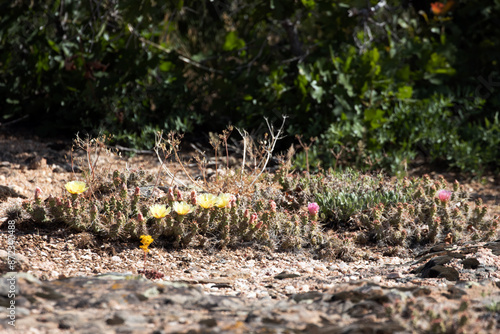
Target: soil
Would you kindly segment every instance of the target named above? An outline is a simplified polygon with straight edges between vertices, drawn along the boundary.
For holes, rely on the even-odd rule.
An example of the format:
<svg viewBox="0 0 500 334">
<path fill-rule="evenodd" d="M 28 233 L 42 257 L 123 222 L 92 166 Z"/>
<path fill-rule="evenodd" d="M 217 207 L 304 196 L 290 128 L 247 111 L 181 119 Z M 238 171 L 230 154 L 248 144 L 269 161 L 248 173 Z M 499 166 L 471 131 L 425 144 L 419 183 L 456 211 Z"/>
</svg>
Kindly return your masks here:
<svg viewBox="0 0 500 334">
<path fill-rule="evenodd" d="M 147 259 L 135 243 L 112 243 L 100 240 L 87 233 L 74 234 L 59 226 L 36 226 L 24 224 L 22 229 L 17 231 L 15 247 L 18 271 L 27 273 L 38 282 L 58 282 L 77 277 L 91 278 L 100 275 L 113 273 L 143 276 L 147 281 L 178 283 L 196 287 L 206 296 L 230 296 L 238 298 L 246 305 L 256 305 L 264 300 L 286 301 L 285 306 L 292 308 L 297 302 L 294 296 L 316 292 L 325 298 L 339 292 L 338 287 L 351 290 L 368 283 L 390 288 L 407 289 L 426 286 L 439 289 L 431 294 L 434 302 L 455 306 L 455 301 L 444 295 L 456 281 L 444 272 L 433 276 L 428 273 L 440 266 L 456 269 L 460 282 L 478 282 L 492 291 L 488 298 L 479 296 L 476 291 L 456 286 L 466 297 L 483 306 L 470 310 L 477 324 L 468 329 L 474 332 L 500 331 L 500 317 L 491 317 L 483 304 L 487 302 L 494 307 L 500 305 L 499 271 L 500 255 L 497 251 L 497 244 L 452 245 L 428 251 L 431 256 L 404 258 L 385 256 L 381 250 L 373 249 L 370 260 L 347 263 L 340 261 L 328 262 L 317 260 L 305 253 L 276 253 L 267 249 L 245 248 L 219 250 L 211 249 L 204 250 L 196 249 L 172 250 L 152 247 Z M 36 186 L 41 189 L 44 197 L 51 193 L 55 197 L 64 193 L 64 184 L 78 177 L 75 160 L 87 158 L 80 152 L 71 150 L 71 143 L 64 140 L 41 140 L 35 137 L 0 136 L 0 223 L 4 223 L 1 231 L 0 250 L 7 250 L 7 212 L 27 198 L 33 198 Z M 468 188 L 473 199 L 480 197 L 489 206 L 490 214 L 500 214 L 500 178 L 490 175 L 474 179 L 453 173 L 442 173 L 450 183 L 457 179 Z M 320 317 L 319 304 L 318 309 L 310 308 L 311 319 L 292 321 L 282 328 L 293 328 L 305 333 L 347 332 L 344 330 L 365 317 L 374 323 L 383 318 L 366 312 L 358 316 L 335 318 L 335 330 L 327 331 L 329 323 Z M 143 152 L 132 157 L 124 157 L 102 154 L 99 163 L 109 169 L 138 168 L 154 171 L 158 170 L 159 164 L 155 155 Z M 61 314 L 56 305 L 45 310 L 40 303 L 26 302 L 26 320 L 20 328 L 50 333 L 66 332 L 55 317 L 56 329 L 39 320 L 39 314 Z M 380 332 L 418 332 L 430 328 L 432 320 L 420 325 L 402 321 L 394 329 Z M 200 327 L 199 332 L 221 332 L 228 320 L 220 320 L 219 315 L 213 315 L 215 322 Z M 440 174 L 422 168 L 410 171 L 410 176 L 420 176 L 425 173 L 436 179 Z M 177 322 L 176 332 L 183 333 L 193 329 L 191 321 Z M 472 257 L 478 261 L 478 270 L 471 270 L 462 261 Z M 99 332 L 114 332 L 113 322 L 108 319 Z M 179 166 L 172 164 L 170 168 L 178 178 L 183 179 Z M 434 257 L 448 256 L 447 261 L 431 263 Z M 85 332 L 74 324 L 69 327 L 69 332 Z M 246 321 L 235 314 L 231 324 Z M 168 325 L 160 322 L 164 332 L 170 332 Z M 194 306 L 194 311 L 206 312 L 206 308 Z M 196 178 L 199 171 L 192 165 L 191 171 Z M 9 271 L 3 261 L 0 273 Z M 28 279 L 21 286 L 34 286 Z M 422 271 L 424 263 L 427 267 L 427 277 Z M 4 262 L 9 257 L 2 253 L 0 257 Z M 226 332 L 244 332 L 235 328 Z M 59 285 L 51 285 L 50 289 L 57 290 Z M 120 310 L 134 308 L 122 305 Z M 10 328 L 4 323 L 0 323 L 1 328 Z M 60 290 L 67 296 L 71 292 Z M 167 186 L 170 181 L 165 178 L 164 182 Z M 451 319 L 452 327 L 457 321 Z M 272 328 L 281 328 L 279 323 Z M 118 317 L 115 313 L 111 319 Z"/>
</svg>

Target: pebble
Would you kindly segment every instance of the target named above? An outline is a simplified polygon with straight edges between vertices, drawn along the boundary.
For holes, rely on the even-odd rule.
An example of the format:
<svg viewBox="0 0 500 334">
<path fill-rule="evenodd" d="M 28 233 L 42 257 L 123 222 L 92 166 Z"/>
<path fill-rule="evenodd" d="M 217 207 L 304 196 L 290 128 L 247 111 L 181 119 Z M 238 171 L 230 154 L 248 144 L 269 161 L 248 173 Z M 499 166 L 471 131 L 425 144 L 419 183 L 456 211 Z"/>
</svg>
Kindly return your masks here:
<svg viewBox="0 0 500 334">
<path fill-rule="evenodd" d="M 337 266 L 339 268 L 337 269 L 344 270 L 345 270 L 349 268 L 349 266 L 344 262 L 339 262 Z"/>
<path fill-rule="evenodd" d="M 307 268 L 303 268 L 302 271 L 306 273 L 311 274 L 314 272 L 314 268 L 310 267 L 305 267 Z"/>
<path fill-rule="evenodd" d="M 118 256 L 114 256 L 110 258 L 112 259 L 111 260 L 114 262 L 120 262 L 123 260 Z"/>
<path fill-rule="evenodd" d="M 316 264 L 314 267 L 315 270 L 320 271 L 327 271 L 327 267 L 323 264 Z"/>
</svg>

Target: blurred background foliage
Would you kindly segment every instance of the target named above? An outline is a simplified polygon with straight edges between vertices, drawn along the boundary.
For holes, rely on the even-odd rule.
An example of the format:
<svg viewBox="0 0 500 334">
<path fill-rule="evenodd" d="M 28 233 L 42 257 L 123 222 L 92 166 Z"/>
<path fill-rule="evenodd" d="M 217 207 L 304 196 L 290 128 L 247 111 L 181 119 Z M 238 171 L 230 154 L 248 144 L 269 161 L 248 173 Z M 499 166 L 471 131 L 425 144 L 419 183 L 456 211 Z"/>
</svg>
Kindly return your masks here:
<svg viewBox="0 0 500 334">
<path fill-rule="evenodd" d="M 500 0 L 411 1 L 243 0 L 194 0 L 142 1 L 132 0 L 38 1 L 16 0 L 0 3 L 0 121 L 4 126 L 21 119 L 41 135 L 111 132 L 118 143 L 140 148 L 153 146 L 155 130 L 174 131 L 194 134 L 223 130 L 229 123 L 248 130 L 262 129 L 263 117 L 275 122 L 288 114 L 286 146 L 294 142 L 294 135 L 317 139 L 310 148 L 307 161 L 299 146 L 295 161 L 296 168 L 319 168 L 354 166 L 363 169 L 381 168 L 397 174 L 417 159 L 475 173 L 499 169 L 500 145 L 500 75 L 499 62 L 500 31 L 498 24 Z"/>
</svg>

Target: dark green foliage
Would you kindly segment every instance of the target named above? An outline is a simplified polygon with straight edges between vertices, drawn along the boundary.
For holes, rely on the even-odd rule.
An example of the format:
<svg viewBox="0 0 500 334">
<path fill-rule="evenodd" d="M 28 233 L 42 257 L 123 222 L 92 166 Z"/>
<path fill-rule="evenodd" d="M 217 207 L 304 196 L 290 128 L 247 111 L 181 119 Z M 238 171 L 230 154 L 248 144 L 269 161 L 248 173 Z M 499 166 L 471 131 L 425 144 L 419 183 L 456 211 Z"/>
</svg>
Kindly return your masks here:
<svg viewBox="0 0 500 334">
<path fill-rule="evenodd" d="M 103 130 L 114 135 L 115 140 L 130 146 L 152 147 L 155 130 L 190 132 L 197 130 L 220 130 L 230 123 L 249 130 L 261 125 L 264 117 L 278 121 L 284 113 L 289 115 L 288 134 L 319 137 L 310 150 L 310 165 L 323 167 L 353 165 L 366 169 L 382 167 L 393 173 L 403 172 L 406 165 L 418 156 L 453 167 L 474 172 L 498 168 L 500 125 L 498 118 L 500 103 L 500 75 L 498 63 L 500 0 L 457 1 L 450 11 L 440 16 L 433 15 L 427 5 L 416 9 L 391 0 L 386 7 L 370 11 L 366 1 L 337 2 L 324 0 L 206 1 L 185 0 L 156 2 L 125 0 L 87 1 L 80 3 L 64 0 L 39 2 L 17 1 L 0 4 L 0 87 L 2 123 L 26 116 L 43 133 Z M 306 163 L 300 152 L 295 166 L 306 169 Z"/>
</svg>

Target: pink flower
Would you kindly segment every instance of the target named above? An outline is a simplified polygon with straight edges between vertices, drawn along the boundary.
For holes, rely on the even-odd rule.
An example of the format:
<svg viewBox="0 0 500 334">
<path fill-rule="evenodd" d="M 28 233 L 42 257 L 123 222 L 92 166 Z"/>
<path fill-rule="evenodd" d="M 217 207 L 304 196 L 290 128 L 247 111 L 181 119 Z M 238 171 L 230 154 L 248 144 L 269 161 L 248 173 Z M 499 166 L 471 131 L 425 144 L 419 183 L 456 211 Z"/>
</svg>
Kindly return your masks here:
<svg viewBox="0 0 500 334">
<path fill-rule="evenodd" d="M 140 195 L 140 188 L 138 187 L 136 187 L 134 191 L 134 196 L 139 197 Z"/>
<path fill-rule="evenodd" d="M 318 214 L 319 210 L 319 205 L 315 202 L 313 202 L 308 204 L 308 210 L 310 215 L 312 216 L 316 216 Z"/>
<path fill-rule="evenodd" d="M 442 203 L 449 201 L 451 197 L 451 191 L 445 190 L 440 190 L 437 192 L 437 196 Z"/>
</svg>

